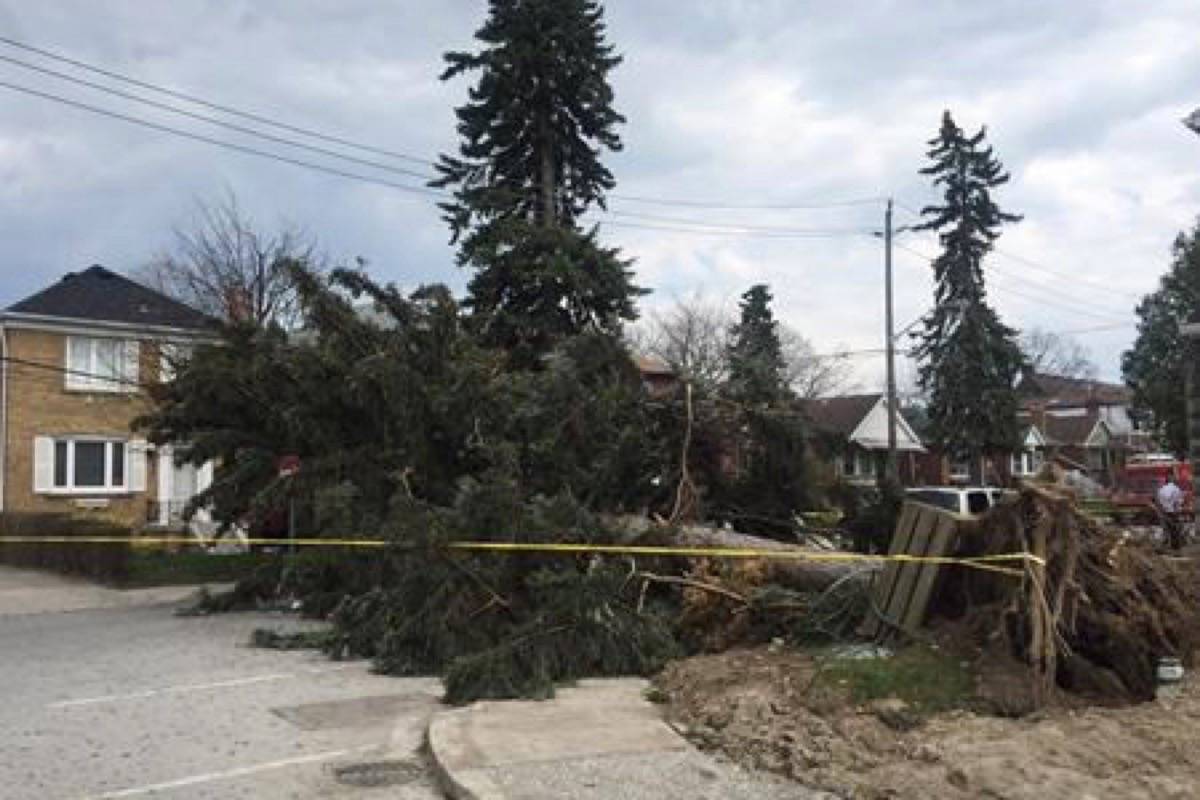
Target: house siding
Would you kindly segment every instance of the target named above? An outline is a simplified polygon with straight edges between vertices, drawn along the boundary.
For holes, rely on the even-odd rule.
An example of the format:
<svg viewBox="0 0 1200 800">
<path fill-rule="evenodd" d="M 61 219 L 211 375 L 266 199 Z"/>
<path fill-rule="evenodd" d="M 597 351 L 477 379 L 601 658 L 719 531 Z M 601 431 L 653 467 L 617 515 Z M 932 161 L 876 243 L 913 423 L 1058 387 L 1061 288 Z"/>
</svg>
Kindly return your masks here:
<svg viewBox="0 0 1200 800">
<path fill-rule="evenodd" d="M 136 527 L 145 521 L 148 505 L 157 495 L 156 458 L 147 458 L 145 491 L 113 495 L 74 494 L 67 496 L 34 493 L 34 437 L 43 436 L 97 435 L 132 440 L 132 421 L 150 408 L 145 392 L 121 393 L 84 392 L 65 389 L 65 375 L 59 369 L 66 367 L 66 333 L 8 327 L 5 331 L 10 359 L 6 365 L 7 397 L 5 488 L 4 509 L 15 512 L 49 512 L 93 514 Z M 139 354 L 139 381 L 157 380 L 159 367 L 158 347 L 143 341 Z M 43 369 L 18 362 L 23 361 L 53 365 L 55 369 Z M 95 501 L 96 508 L 81 507 L 80 501 Z"/>
</svg>

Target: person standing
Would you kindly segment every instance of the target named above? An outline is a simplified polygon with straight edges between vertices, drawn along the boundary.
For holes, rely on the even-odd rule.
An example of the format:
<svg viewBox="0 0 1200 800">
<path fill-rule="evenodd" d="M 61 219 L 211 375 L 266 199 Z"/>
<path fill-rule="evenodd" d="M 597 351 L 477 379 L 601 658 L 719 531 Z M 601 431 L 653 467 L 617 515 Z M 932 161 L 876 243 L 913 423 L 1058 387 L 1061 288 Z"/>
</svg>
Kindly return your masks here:
<svg viewBox="0 0 1200 800">
<path fill-rule="evenodd" d="M 1157 492 L 1155 500 L 1163 519 L 1164 530 L 1168 543 L 1172 549 L 1179 550 L 1183 545 L 1183 532 L 1181 516 L 1184 502 L 1184 493 L 1177 484 L 1175 475 L 1172 471 Z"/>
</svg>

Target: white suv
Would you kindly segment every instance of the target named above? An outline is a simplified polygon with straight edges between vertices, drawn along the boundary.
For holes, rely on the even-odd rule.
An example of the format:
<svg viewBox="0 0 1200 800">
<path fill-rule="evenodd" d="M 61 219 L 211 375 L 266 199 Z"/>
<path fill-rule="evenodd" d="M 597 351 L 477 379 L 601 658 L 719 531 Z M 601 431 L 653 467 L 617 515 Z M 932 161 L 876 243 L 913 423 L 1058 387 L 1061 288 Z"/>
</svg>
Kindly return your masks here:
<svg viewBox="0 0 1200 800">
<path fill-rule="evenodd" d="M 986 512 L 1005 498 L 1016 497 L 1015 492 L 997 487 L 919 487 L 906 489 L 906 498 L 960 514 L 970 516 L 977 516 Z"/>
</svg>

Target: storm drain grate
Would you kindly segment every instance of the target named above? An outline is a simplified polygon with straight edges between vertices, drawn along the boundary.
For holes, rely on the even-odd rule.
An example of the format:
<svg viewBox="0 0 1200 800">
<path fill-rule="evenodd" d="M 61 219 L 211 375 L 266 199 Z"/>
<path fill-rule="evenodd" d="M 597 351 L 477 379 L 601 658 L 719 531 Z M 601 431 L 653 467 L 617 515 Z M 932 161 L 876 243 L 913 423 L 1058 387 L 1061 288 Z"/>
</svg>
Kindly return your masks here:
<svg viewBox="0 0 1200 800">
<path fill-rule="evenodd" d="M 366 788 L 403 785 L 425 778 L 425 768 L 418 762 L 407 760 L 384 760 L 371 762 L 363 762 L 334 767 L 334 778 L 341 784 L 357 787 Z"/>
</svg>

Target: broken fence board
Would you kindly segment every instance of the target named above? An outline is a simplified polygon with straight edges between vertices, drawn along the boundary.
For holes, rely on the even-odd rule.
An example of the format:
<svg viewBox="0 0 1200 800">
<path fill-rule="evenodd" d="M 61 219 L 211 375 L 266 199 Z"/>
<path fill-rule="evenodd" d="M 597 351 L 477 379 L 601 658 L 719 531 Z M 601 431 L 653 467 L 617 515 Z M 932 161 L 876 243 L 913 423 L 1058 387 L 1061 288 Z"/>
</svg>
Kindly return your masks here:
<svg viewBox="0 0 1200 800">
<path fill-rule="evenodd" d="M 912 535 L 920 515 L 920 506 L 912 503 L 905 502 L 902 507 L 887 554 L 894 555 L 907 553 Z M 877 609 L 886 615 L 886 609 L 890 603 L 900 570 L 901 564 L 890 560 L 878 575 L 872 594 L 874 603 Z M 874 637 L 886 631 L 883 624 L 873 613 L 859 630 L 861 634 L 868 637 Z"/>
<path fill-rule="evenodd" d="M 900 566 L 895 587 L 885 613 L 888 619 L 900 624 L 907 617 L 913 594 L 919 576 L 934 566 L 929 564 L 904 562 Z M 913 556 L 921 557 L 929 555 L 929 547 L 938 524 L 938 518 L 926 507 L 919 507 L 906 553 Z"/>
<path fill-rule="evenodd" d="M 910 633 L 916 631 L 924 621 L 937 579 L 943 567 L 938 564 L 930 563 L 919 565 L 922 569 L 913 588 L 908 607 L 899 619 L 903 630 Z M 926 552 L 926 556 L 939 557 L 948 555 L 954 549 L 960 530 L 960 521 L 950 515 L 937 515 L 934 529 Z"/>
<path fill-rule="evenodd" d="M 876 584 L 872 599 L 878 612 L 859 629 L 861 634 L 871 637 L 889 637 L 898 628 L 906 632 L 913 632 L 922 624 L 941 568 L 940 564 L 889 562 Z M 904 554 L 919 557 L 941 557 L 950 554 L 956 545 L 961 526 L 971 519 L 929 505 L 907 501 L 903 505 L 888 555 Z"/>
</svg>

